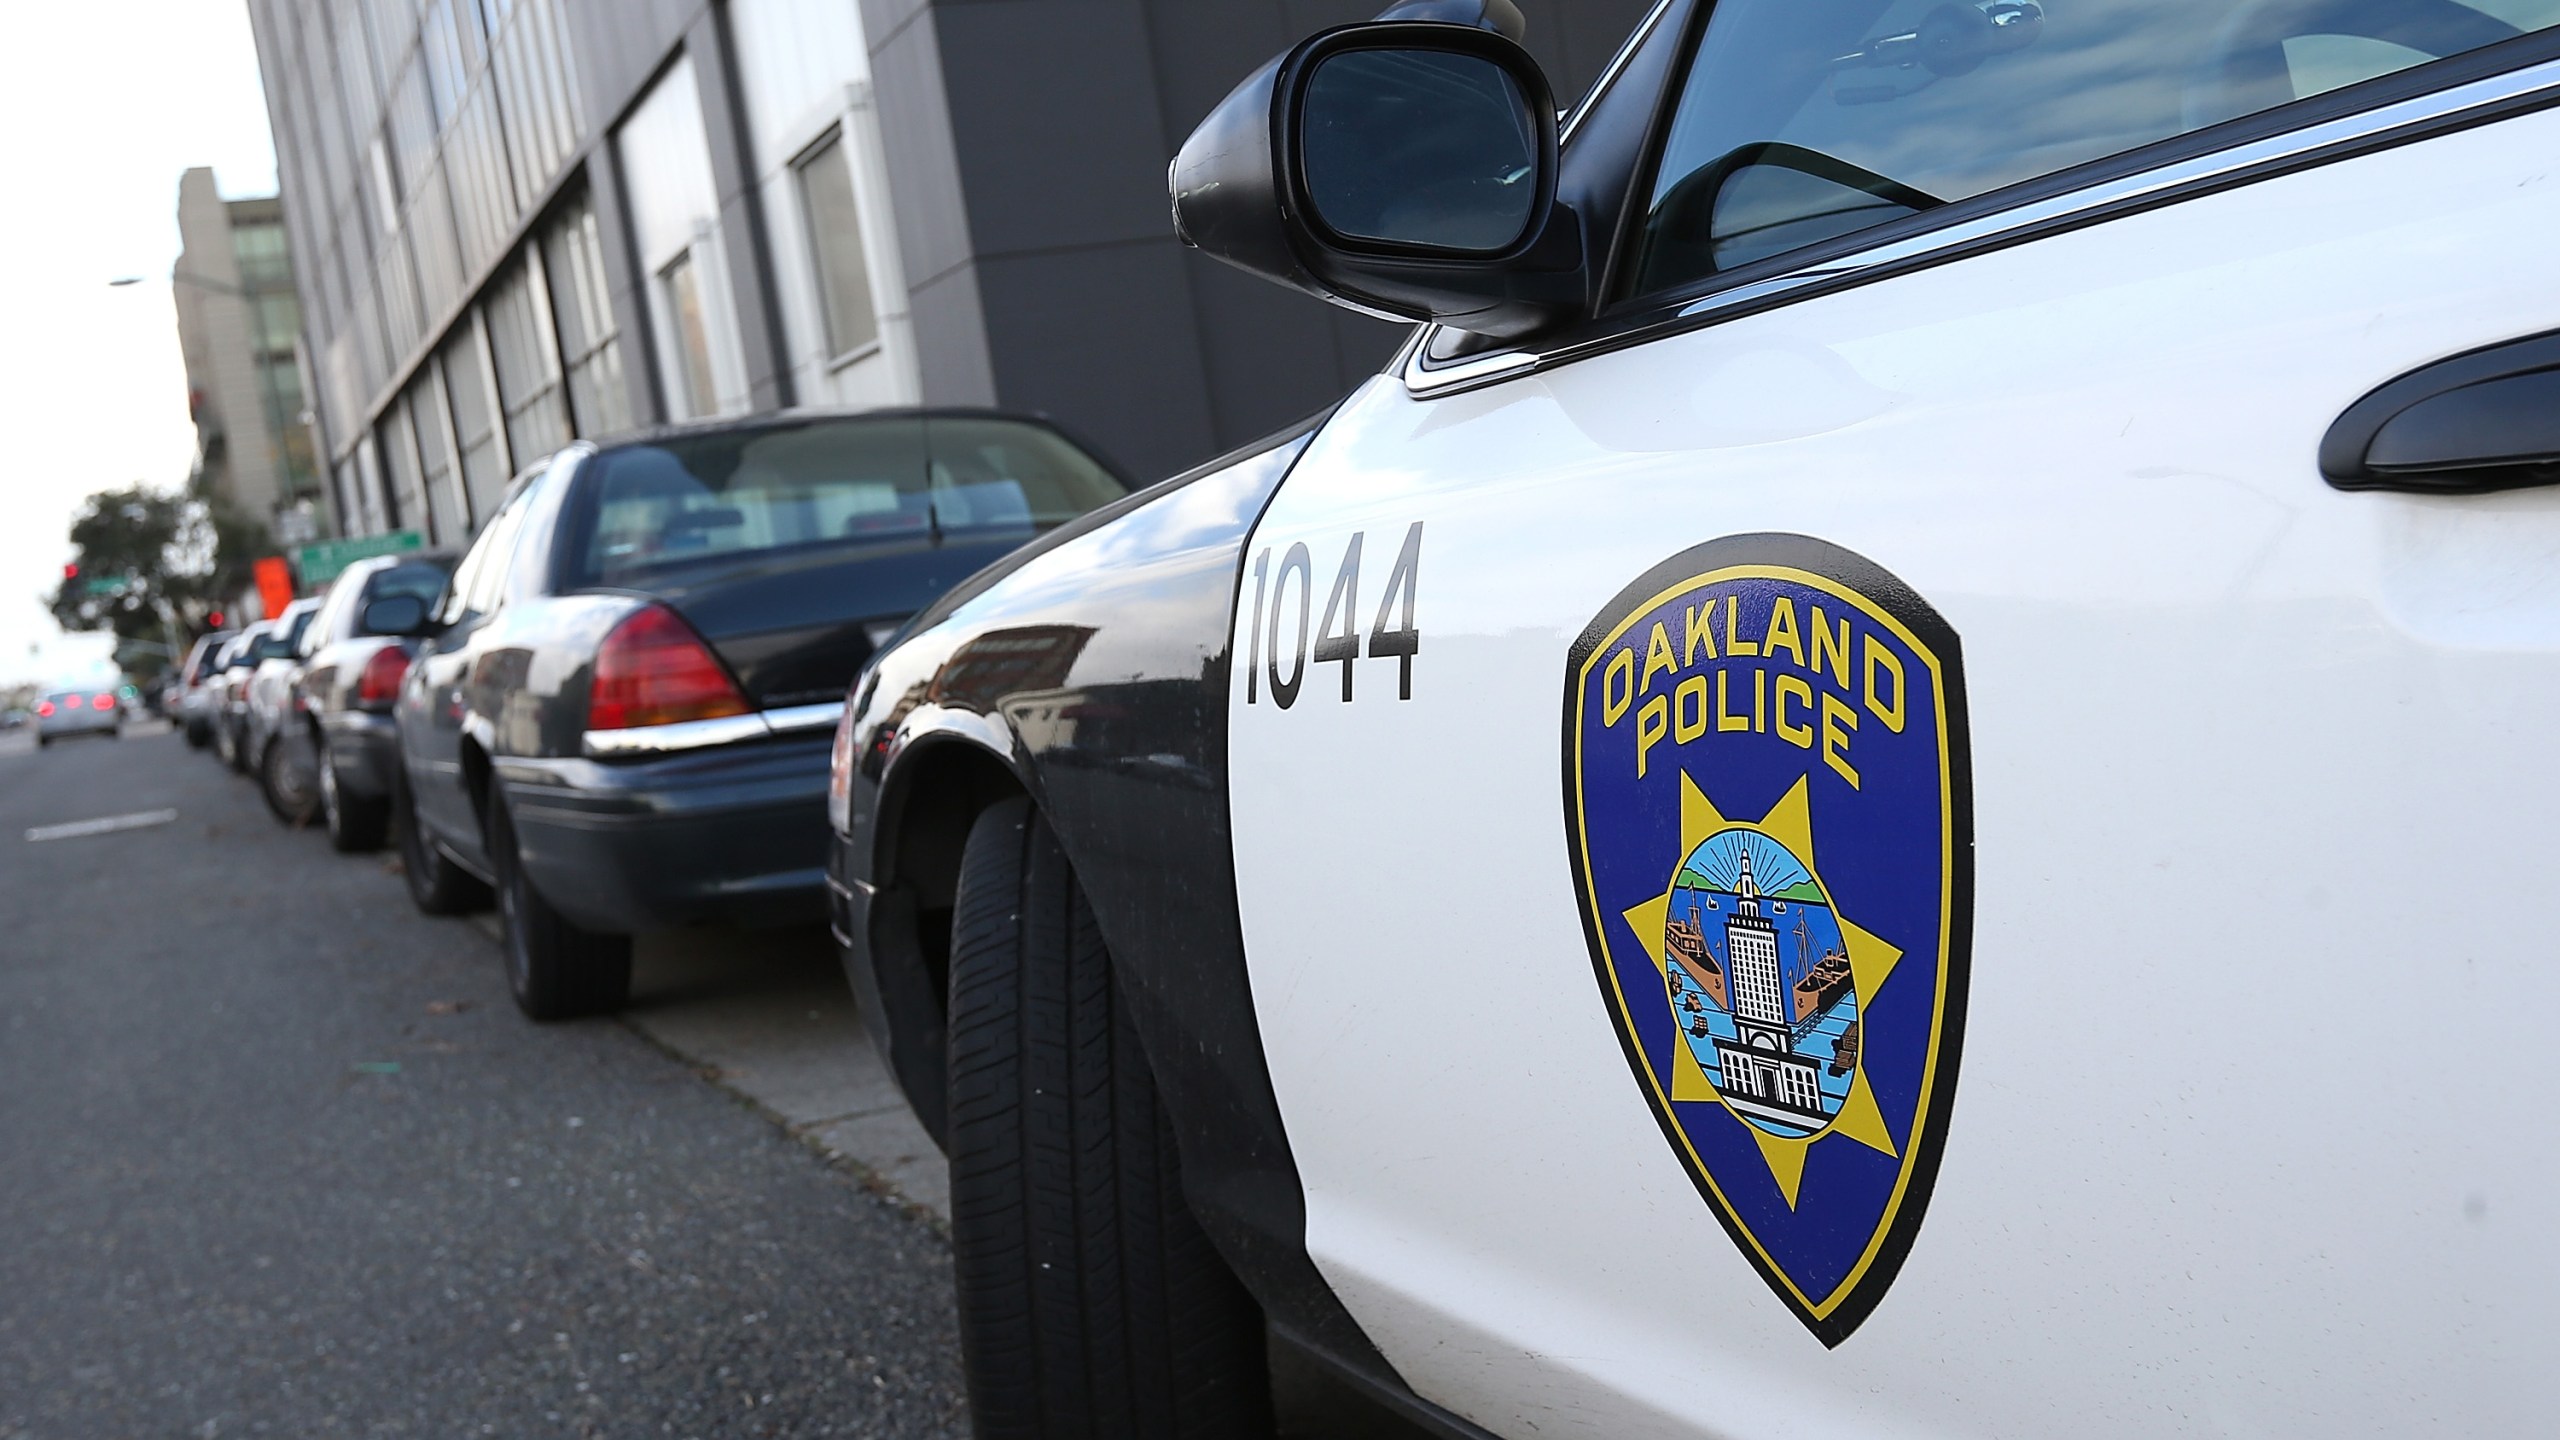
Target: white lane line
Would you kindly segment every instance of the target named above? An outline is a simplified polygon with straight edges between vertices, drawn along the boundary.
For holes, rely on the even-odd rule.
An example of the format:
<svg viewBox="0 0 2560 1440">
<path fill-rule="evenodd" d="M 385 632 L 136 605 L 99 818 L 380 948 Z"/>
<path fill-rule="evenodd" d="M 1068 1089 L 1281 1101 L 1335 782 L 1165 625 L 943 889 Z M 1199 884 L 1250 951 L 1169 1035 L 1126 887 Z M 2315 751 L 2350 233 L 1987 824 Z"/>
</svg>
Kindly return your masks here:
<svg viewBox="0 0 2560 1440">
<path fill-rule="evenodd" d="M 159 810 L 56 825 L 30 828 L 24 832 L 27 842 L 43 842 L 85 837 L 158 826 L 174 822 L 180 813 L 174 809 Z"/>
</svg>

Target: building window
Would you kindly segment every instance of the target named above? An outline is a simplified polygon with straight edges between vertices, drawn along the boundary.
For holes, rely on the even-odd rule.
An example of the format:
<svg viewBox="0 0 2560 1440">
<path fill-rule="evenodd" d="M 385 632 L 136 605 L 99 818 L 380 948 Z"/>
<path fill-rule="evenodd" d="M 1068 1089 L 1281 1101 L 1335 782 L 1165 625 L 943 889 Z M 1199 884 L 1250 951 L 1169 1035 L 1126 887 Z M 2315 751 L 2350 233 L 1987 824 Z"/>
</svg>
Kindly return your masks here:
<svg viewBox="0 0 2560 1440">
<path fill-rule="evenodd" d="M 840 132 L 831 135 L 798 161 L 796 173 L 822 299 L 830 354 L 840 357 L 869 346 L 878 339 L 878 325 L 848 156 Z"/>
<path fill-rule="evenodd" d="M 609 435 L 630 429 L 633 423 L 623 371 L 618 332 L 604 272 L 599 229 L 588 199 L 581 198 L 543 235 L 542 246 L 574 427 L 581 436 Z"/>
<path fill-rule="evenodd" d="M 509 477 L 474 328 L 466 322 L 443 351 L 442 370 L 459 453 L 461 474 L 473 516 L 493 515 Z"/>
<path fill-rule="evenodd" d="M 717 415 L 718 401 L 698 271 L 692 251 L 681 253 L 661 274 L 660 279 L 673 328 L 684 391 L 685 418 Z"/>
<path fill-rule="evenodd" d="M 519 469 L 565 446 L 571 437 L 545 286 L 531 253 L 519 257 L 493 288 L 485 310 L 492 356 L 510 450 Z"/>
<path fill-rule="evenodd" d="M 409 387 L 407 404 L 412 418 L 421 471 L 421 484 L 436 543 L 450 543 L 469 535 L 472 530 L 469 502 L 454 471 L 449 434 L 449 416 L 434 365 L 427 365 Z"/>
</svg>

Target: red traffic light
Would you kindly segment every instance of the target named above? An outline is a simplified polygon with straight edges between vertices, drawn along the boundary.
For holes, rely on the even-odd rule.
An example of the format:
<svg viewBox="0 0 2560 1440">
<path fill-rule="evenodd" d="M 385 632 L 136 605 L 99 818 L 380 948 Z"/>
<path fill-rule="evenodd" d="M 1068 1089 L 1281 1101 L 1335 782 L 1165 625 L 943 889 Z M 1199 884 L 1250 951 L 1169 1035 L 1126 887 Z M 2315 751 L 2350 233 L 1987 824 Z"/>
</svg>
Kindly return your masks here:
<svg viewBox="0 0 2560 1440">
<path fill-rule="evenodd" d="M 80 566 L 76 563 L 65 563 L 63 573 L 66 580 L 79 578 Z"/>
<path fill-rule="evenodd" d="M 217 611 L 208 615 L 208 624 L 215 629 L 221 629 L 225 622 L 225 617 L 221 612 Z"/>
</svg>

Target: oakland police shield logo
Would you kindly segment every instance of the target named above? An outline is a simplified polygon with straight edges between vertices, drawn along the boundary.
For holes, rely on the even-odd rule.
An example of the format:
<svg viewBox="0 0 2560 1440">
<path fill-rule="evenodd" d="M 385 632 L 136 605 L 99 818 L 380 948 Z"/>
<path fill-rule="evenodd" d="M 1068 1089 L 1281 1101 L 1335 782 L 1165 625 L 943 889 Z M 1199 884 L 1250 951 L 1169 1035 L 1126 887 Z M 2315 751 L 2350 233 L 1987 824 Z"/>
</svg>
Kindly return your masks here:
<svg viewBox="0 0 2560 1440">
<path fill-rule="evenodd" d="M 1873 1309 L 1909 1251 L 1928 1200 L 1953 1094 L 1965 1001 L 1972 873 L 1968 750 L 1958 639 L 1926 602 L 1869 561 L 1807 536 L 1751 535 L 1710 542 L 1657 567 L 1614 599 L 1576 643 L 1568 665 L 1564 754 L 1568 834 L 1596 977 L 1642 1091 L 1712 1211 L 1779 1298 L 1827 1345 L 1839 1345 Z"/>
</svg>

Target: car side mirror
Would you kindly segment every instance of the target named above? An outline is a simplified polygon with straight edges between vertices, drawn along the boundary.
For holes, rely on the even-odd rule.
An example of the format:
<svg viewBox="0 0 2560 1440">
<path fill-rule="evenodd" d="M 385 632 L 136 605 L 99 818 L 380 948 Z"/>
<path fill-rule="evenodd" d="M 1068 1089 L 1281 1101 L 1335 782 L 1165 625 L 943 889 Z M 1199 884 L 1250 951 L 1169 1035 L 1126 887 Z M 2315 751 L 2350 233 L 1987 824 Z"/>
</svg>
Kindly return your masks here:
<svg viewBox="0 0 2560 1440">
<path fill-rule="evenodd" d="M 425 634 L 430 628 L 427 603 L 414 595 L 393 595 L 368 603 L 362 615 L 363 628 L 371 634 L 404 637 L 415 637 Z"/>
<path fill-rule="evenodd" d="M 1175 224 L 1184 242 L 1239 268 L 1367 313 L 1510 339 L 1543 328 L 1586 308 L 1588 281 L 1578 218 L 1556 201 L 1559 134 L 1553 95 L 1539 66 L 1515 40 L 1517 13 L 1501 0 L 1465 5 L 1437 3 L 1398 5 L 1389 19 L 1320 33 L 1254 74 L 1223 101 L 1183 146 L 1170 175 Z M 1435 17 L 1470 10 L 1511 33 Z"/>
</svg>

